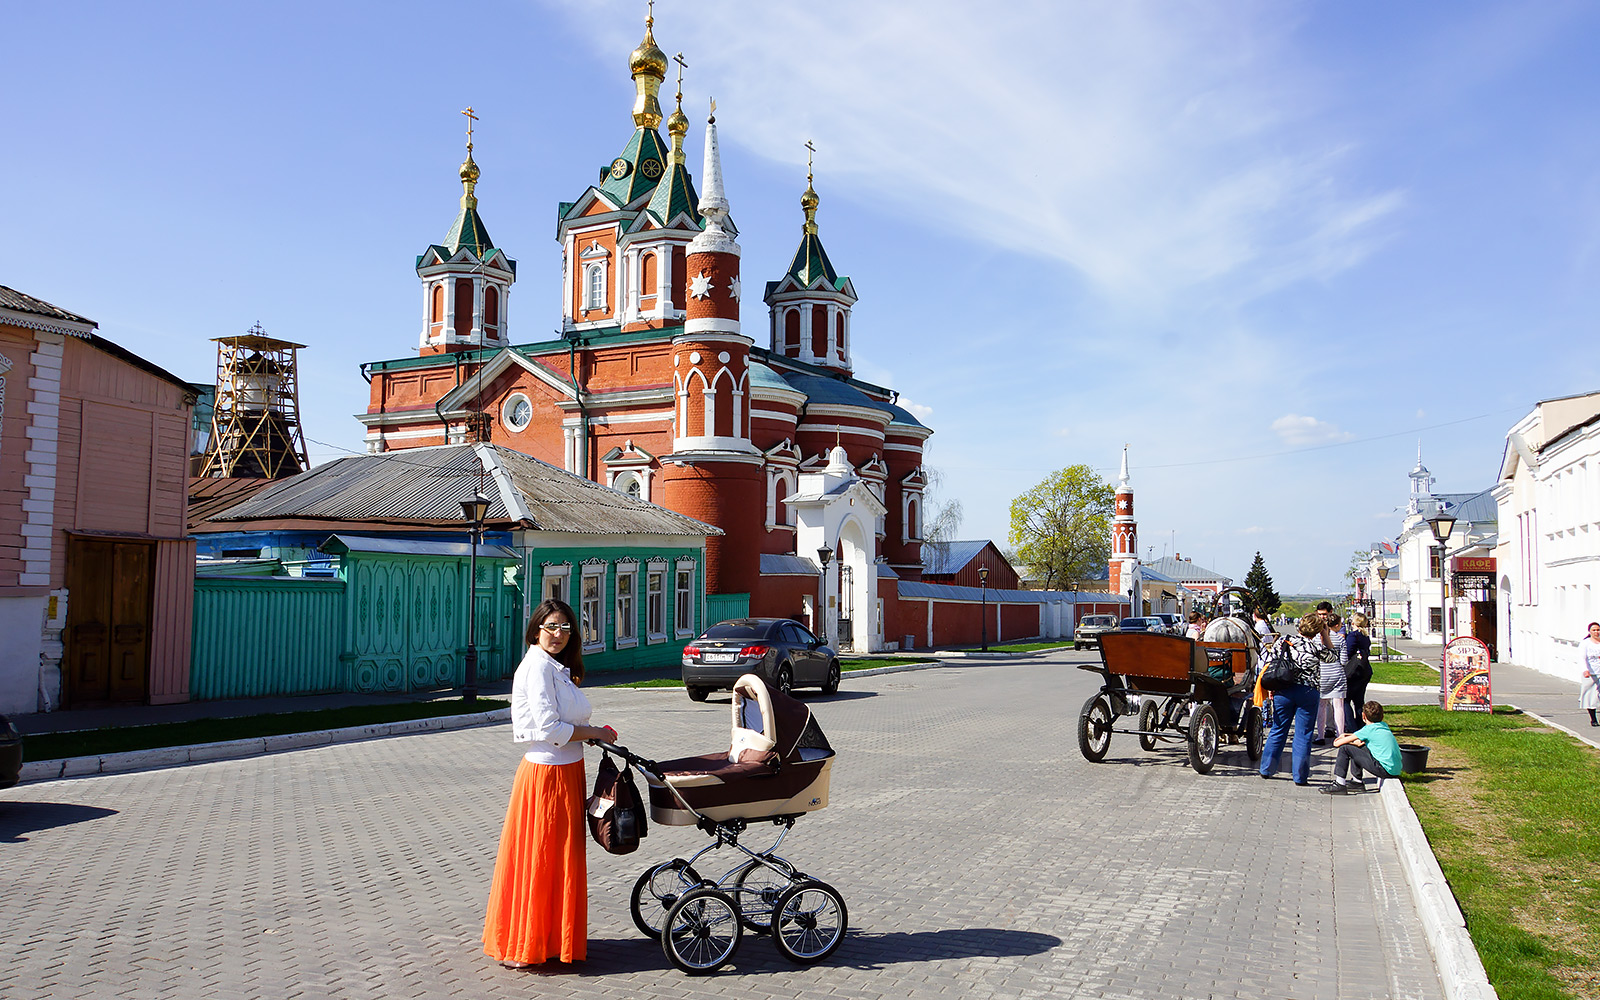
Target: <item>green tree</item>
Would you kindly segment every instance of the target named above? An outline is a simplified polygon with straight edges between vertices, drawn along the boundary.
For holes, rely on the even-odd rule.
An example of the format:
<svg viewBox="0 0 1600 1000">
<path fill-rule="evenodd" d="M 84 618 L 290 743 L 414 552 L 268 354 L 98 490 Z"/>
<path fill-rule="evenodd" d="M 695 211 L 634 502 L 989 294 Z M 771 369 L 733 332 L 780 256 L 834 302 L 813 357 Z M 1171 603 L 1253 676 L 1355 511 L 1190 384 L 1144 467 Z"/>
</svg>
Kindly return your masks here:
<svg viewBox="0 0 1600 1000">
<path fill-rule="evenodd" d="M 1077 464 L 1057 471 L 1011 502 L 1009 541 L 1021 561 L 1027 565 L 1045 590 L 1068 581 L 1094 577 L 1104 570 L 1109 560 L 1114 491 L 1089 465 Z"/>
<path fill-rule="evenodd" d="M 1273 587 L 1273 582 L 1265 567 L 1261 553 L 1257 551 L 1252 565 L 1244 581 L 1244 587 L 1251 592 L 1251 611 L 1259 611 L 1267 615 L 1275 614 L 1282 606 L 1280 596 Z"/>
</svg>

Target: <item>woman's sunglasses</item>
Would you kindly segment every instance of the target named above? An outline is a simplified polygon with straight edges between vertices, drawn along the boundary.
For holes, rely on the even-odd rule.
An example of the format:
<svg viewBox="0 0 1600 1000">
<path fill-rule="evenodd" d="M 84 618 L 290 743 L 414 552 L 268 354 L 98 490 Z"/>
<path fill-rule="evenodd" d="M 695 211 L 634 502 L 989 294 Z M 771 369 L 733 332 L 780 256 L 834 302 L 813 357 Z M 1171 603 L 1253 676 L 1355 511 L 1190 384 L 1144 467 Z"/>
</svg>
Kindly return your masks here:
<svg viewBox="0 0 1600 1000">
<path fill-rule="evenodd" d="M 538 626 L 542 630 L 551 634 L 560 633 L 570 633 L 573 626 L 569 623 L 551 623 L 547 622 Z"/>
</svg>

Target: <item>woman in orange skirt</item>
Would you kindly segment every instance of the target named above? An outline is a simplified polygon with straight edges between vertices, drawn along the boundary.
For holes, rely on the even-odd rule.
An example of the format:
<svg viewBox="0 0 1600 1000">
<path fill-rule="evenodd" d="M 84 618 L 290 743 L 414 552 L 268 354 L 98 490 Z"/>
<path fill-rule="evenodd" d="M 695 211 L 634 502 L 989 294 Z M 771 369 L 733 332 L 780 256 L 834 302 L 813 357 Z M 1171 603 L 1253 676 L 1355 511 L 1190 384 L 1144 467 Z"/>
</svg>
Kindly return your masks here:
<svg viewBox="0 0 1600 1000">
<path fill-rule="evenodd" d="M 483 937 L 485 952 L 509 969 L 526 969 L 555 958 L 568 963 L 585 959 L 587 942 L 586 799 L 583 746 L 585 740 L 617 741 L 615 729 L 590 725 L 591 704 L 578 688 L 583 676 L 581 641 L 573 641 L 575 615 L 566 603 L 547 599 L 532 612 L 526 635 L 529 648 L 514 676 L 512 692 L 512 739 L 531 744 L 516 772 L 492 882 Z"/>
</svg>

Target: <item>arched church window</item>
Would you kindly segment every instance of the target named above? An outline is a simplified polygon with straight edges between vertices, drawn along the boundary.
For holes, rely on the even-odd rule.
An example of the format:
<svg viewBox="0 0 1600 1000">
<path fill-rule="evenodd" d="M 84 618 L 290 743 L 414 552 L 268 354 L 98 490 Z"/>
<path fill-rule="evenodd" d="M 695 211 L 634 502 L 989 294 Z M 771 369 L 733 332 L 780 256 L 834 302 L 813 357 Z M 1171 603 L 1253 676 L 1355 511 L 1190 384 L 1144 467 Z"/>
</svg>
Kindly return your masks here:
<svg viewBox="0 0 1600 1000">
<path fill-rule="evenodd" d="M 784 318 L 785 330 L 784 346 L 786 353 L 791 349 L 797 353 L 800 345 L 800 312 L 796 309 L 787 310 Z"/>
<path fill-rule="evenodd" d="M 618 472 L 612 482 L 612 488 L 636 499 L 642 499 L 642 482 L 638 474 L 630 471 Z"/>
<path fill-rule="evenodd" d="M 442 283 L 437 283 L 432 287 L 431 322 L 435 327 L 441 326 L 444 320 L 445 308 L 444 288 Z"/>
<path fill-rule="evenodd" d="M 916 540 L 921 538 L 920 509 L 920 501 L 916 498 L 912 498 L 907 502 L 906 513 L 906 535 L 908 539 Z"/>
<path fill-rule="evenodd" d="M 658 292 L 658 267 L 656 254 L 647 252 L 642 255 L 641 261 L 640 296 L 645 297 L 655 297 Z"/>
<path fill-rule="evenodd" d="M 456 278 L 455 283 L 455 295 L 454 330 L 458 337 L 468 337 L 472 331 L 474 293 L 473 282 L 470 278 Z"/>
<path fill-rule="evenodd" d="M 487 285 L 484 292 L 483 323 L 486 333 L 498 333 L 499 321 L 499 288 L 494 285 Z"/>
<path fill-rule="evenodd" d="M 603 265 L 599 263 L 589 264 L 585 271 L 585 308 L 592 310 L 605 308 L 605 275 Z"/>
</svg>

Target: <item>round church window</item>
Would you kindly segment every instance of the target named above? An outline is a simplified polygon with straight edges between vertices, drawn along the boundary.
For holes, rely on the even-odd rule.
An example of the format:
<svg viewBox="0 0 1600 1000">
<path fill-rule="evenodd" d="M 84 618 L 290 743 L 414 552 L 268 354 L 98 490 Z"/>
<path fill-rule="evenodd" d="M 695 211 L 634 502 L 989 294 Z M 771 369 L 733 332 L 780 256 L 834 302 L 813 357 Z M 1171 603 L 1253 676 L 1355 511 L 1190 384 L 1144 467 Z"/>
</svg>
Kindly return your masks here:
<svg viewBox="0 0 1600 1000">
<path fill-rule="evenodd" d="M 521 432 L 528 427 L 532 419 L 532 410 L 531 403 L 527 396 L 519 392 L 508 398 L 502 409 L 502 420 L 506 427 L 513 432 Z"/>
</svg>

